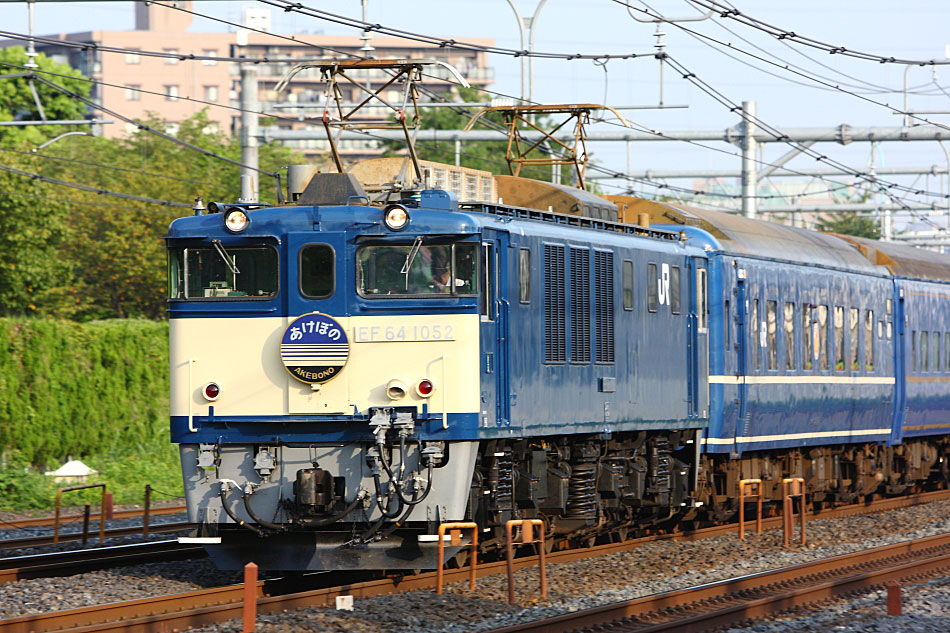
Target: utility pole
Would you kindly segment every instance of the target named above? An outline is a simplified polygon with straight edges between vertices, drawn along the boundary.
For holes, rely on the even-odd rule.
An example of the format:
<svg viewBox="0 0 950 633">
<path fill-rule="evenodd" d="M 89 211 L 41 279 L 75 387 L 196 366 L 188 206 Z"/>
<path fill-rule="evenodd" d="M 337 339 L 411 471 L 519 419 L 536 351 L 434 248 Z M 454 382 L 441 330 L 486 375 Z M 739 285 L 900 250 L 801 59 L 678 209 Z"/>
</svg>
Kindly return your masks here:
<svg viewBox="0 0 950 633">
<path fill-rule="evenodd" d="M 258 68 L 254 65 L 245 63 L 240 65 L 241 83 L 241 161 L 243 165 L 241 169 L 241 202 L 259 202 L 258 193 L 259 141 L 258 118 L 259 105 L 258 100 Z"/>
<path fill-rule="evenodd" d="M 740 125 L 742 158 L 741 167 L 742 211 L 744 216 L 750 218 L 756 218 L 757 165 L 756 158 L 757 143 L 755 137 L 756 127 L 754 122 L 755 112 L 755 101 L 742 101 L 742 112 L 743 120 Z"/>
</svg>

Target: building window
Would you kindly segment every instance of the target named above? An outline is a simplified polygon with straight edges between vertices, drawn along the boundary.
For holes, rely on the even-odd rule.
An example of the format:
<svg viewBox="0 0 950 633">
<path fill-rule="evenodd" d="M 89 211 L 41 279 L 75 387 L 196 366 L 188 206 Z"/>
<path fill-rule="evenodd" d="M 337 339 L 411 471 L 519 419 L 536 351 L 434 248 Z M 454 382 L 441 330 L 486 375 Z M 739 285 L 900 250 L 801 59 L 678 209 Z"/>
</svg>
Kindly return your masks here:
<svg viewBox="0 0 950 633">
<path fill-rule="evenodd" d="M 208 86 L 203 86 L 204 96 L 204 100 L 210 102 L 218 102 L 218 86 L 214 85 Z"/>
<path fill-rule="evenodd" d="M 180 60 L 176 57 L 168 57 L 163 60 L 166 65 L 178 65 Z M 163 53 L 177 55 L 179 51 L 177 48 L 169 48 L 163 49 Z"/>
<path fill-rule="evenodd" d="M 128 101 L 139 101 L 141 98 L 140 85 L 132 85 L 130 84 L 125 86 L 125 99 Z"/>
<path fill-rule="evenodd" d="M 202 55 L 206 57 L 217 57 L 218 53 L 217 49 L 202 49 Z M 202 64 L 206 66 L 213 66 L 217 65 L 217 60 L 213 59 L 202 59 Z"/>
<path fill-rule="evenodd" d="M 140 54 L 136 51 L 140 49 L 130 49 L 130 51 L 125 53 L 125 64 L 140 64 L 141 58 Z"/>
<path fill-rule="evenodd" d="M 165 85 L 164 88 L 167 102 L 168 101 L 174 102 L 178 100 L 179 92 L 179 85 Z"/>
</svg>

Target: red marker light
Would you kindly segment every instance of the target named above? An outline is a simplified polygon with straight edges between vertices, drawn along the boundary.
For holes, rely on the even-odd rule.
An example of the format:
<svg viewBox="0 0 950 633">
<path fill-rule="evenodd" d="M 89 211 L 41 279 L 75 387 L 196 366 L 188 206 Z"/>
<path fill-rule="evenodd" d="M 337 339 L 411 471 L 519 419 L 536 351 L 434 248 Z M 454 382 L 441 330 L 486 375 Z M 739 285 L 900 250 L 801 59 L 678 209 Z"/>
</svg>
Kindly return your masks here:
<svg viewBox="0 0 950 633">
<path fill-rule="evenodd" d="M 432 382 L 427 379 L 423 379 L 418 383 L 417 388 L 417 393 L 422 397 L 428 397 L 433 392 L 434 386 Z"/>
<path fill-rule="evenodd" d="M 203 390 L 203 394 L 206 399 L 210 401 L 216 400 L 220 394 L 220 387 L 215 383 L 211 382 L 206 385 Z"/>
</svg>

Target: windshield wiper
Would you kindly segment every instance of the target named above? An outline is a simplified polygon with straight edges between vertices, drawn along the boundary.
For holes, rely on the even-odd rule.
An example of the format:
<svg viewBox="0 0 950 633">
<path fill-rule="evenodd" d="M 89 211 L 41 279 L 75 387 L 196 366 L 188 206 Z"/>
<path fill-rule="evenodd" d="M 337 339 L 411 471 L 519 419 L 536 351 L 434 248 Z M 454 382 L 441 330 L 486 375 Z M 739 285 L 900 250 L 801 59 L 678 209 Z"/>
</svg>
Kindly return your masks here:
<svg viewBox="0 0 950 633">
<path fill-rule="evenodd" d="M 423 238 L 419 235 L 414 241 L 410 250 L 406 257 L 402 268 L 400 272 L 405 276 L 405 286 L 408 291 L 408 275 L 414 260 L 421 248 Z"/>
<path fill-rule="evenodd" d="M 212 240 L 212 244 L 232 274 L 236 275 L 240 273 L 239 269 L 237 267 L 222 245 L 219 239 Z"/>
</svg>

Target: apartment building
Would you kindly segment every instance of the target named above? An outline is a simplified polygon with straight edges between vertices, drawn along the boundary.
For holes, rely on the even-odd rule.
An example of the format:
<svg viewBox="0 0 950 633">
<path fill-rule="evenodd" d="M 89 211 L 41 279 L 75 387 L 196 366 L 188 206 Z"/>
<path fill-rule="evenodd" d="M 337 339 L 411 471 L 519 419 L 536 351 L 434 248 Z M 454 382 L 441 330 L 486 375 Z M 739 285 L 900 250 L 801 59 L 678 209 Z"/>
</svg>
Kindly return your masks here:
<svg viewBox="0 0 950 633">
<path fill-rule="evenodd" d="M 270 9 L 252 5 L 244 10 L 242 25 L 269 33 L 242 28 L 229 32 L 207 33 L 190 32 L 193 15 L 158 5 L 136 2 L 135 31 L 91 31 L 43 36 L 92 45 L 85 50 L 63 45 L 37 43 L 37 50 L 79 69 L 84 75 L 102 82 L 93 88 L 92 98 L 104 107 L 137 119 L 152 111 L 166 120 L 172 132 L 179 122 L 207 107 L 211 125 L 222 131 L 237 131 L 241 112 L 224 107 L 240 105 L 240 71 L 238 63 L 210 60 L 185 60 L 144 55 L 147 50 L 186 56 L 304 59 L 343 58 L 348 54 L 381 58 L 436 59 L 454 66 L 473 86 L 484 87 L 492 82 L 493 75 L 485 53 L 446 49 L 397 38 L 373 36 L 370 51 L 365 50 L 367 42 L 358 36 L 333 36 L 297 33 L 291 41 L 270 33 Z M 275 89 L 282 76 L 294 65 L 290 62 L 258 64 L 260 104 L 262 111 L 298 118 L 293 121 L 282 120 L 275 123 L 280 127 L 295 129 L 313 128 L 317 137 L 324 130 L 318 120 L 306 120 L 320 115 L 319 109 L 276 109 L 275 104 L 318 104 L 323 94 L 323 84 L 316 69 L 300 72 L 286 90 L 279 95 Z M 440 68 L 423 77 L 423 86 L 434 93 L 445 94 L 453 85 L 440 79 L 448 75 Z M 374 154 L 374 144 L 349 141 L 341 149 L 352 158 Z M 133 133 L 136 127 L 119 122 L 101 127 L 106 137 Z M 321 152 L 327 147 L 322 140 L 287 143 L 308 152 Z M 128 48 L 130 52 L 118 53 L 102 51 L 101 47 Z M 343 98 L 362 99 L 356 86 Z M 370 86 L 379 85 L 384 76 L 369 77 Z M 474 39 L 474 43 L 492 45 L 492 39 Z M 177 2 L 190 11 L 192 1 Z M 5 41 L 0 47 L 23 43 Z"/>
</svg>

